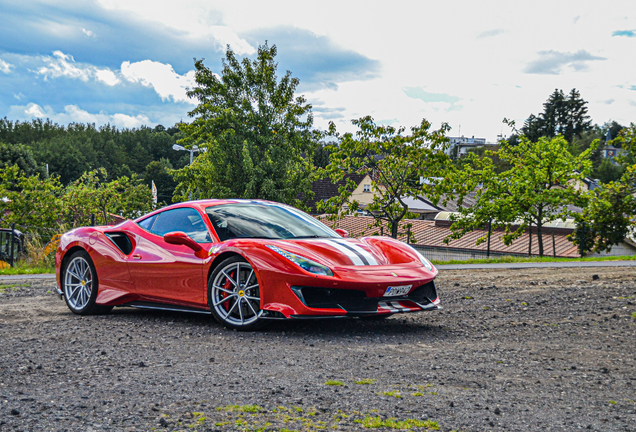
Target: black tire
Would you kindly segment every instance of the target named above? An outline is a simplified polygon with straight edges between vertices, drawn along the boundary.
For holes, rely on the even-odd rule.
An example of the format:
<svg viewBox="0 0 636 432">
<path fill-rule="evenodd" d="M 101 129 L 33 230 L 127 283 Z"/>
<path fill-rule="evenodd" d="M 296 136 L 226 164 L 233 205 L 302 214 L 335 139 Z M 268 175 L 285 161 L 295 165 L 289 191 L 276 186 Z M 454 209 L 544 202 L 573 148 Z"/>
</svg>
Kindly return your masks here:
<svg viewBox="0 0 636 432">
<path fill-rule="evenodd" d="M 97 305 L 95 302 L 98 294 L 99 284 L 97 273 L 91 258 L 86 251 L 82 250 L 73 253 L 65 263 L 61 273 L 61 283 L 65 301 L 70 310 L 75 314 L 82 315 L 102 314 L 110 312 L 113 307 Z"/>
<path fill-rule="evenodd" d="M 253 331 L 264 327 L 264 321 L 260 316 L 260 287 L 256 275 L 251 266 L 245 259 L 240 256 L 236 255 L 221 262 L 212 273 L 208 281 L 208 304 L 215 319 L 226 328 L 242 331 Z"/>
</svg>

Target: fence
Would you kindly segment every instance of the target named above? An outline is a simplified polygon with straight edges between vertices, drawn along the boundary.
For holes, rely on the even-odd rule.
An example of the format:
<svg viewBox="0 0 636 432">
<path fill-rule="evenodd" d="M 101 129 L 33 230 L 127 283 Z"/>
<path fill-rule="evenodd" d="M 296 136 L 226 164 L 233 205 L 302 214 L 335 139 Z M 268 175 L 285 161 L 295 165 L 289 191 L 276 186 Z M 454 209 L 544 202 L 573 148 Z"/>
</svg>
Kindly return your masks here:
<svg viewBox="0 0 636 432">
<path fill-rule="evenodd" d="M 445 247 L 423 246 L 415 244 L 410 244 L 416 249 L 424 255 L 428 260 L 443 261 L 459 260 L 480 259 L 484 259 L 488 258 L 487 251 L 462 249 Z M 492 258 L 498 258 L 506 256 L 523 257 L 528 257 L 528 254 L 518 254 L 495 252 L 491 251 L 489 257 Z"/>
</svg>

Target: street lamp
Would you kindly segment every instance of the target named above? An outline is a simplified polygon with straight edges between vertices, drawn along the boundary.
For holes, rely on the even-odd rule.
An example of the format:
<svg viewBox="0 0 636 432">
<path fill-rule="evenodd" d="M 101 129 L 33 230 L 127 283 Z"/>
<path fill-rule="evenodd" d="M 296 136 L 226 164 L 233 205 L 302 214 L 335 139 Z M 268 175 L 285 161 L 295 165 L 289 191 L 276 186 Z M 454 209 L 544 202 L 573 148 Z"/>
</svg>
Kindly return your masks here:
<svg viewBox="0 0 636 432">
<path fill-rule="evenodd" d="M 186 149 L 186 148 L 182 146 L 177 144 L 173 144 L 172 149 L 178 151 L 186 151 L 190 152 L 190 166 L 193 162 L 193 154 L 202 150 L 203 149 L 199 149 L 199 147 L 195 145 L 192 149 Z"/>
<path fill-rule="evenodd" d="M 190 165 L 192 165 L 193 161 L 193 154 L 196 152 L 203 151 L 207 150 L 205 148 L 201 149 L 197 146 L 196 145 L 191 148 L 193 149 L 187 149 L 184 147 L 175 143 L 174 145 L 173 143 L 172 149 L 176 151 L 186 151 L 190 152 Z M 191 192 L 190 190 L 188 200 L 191 200 Z"/>
</svg>

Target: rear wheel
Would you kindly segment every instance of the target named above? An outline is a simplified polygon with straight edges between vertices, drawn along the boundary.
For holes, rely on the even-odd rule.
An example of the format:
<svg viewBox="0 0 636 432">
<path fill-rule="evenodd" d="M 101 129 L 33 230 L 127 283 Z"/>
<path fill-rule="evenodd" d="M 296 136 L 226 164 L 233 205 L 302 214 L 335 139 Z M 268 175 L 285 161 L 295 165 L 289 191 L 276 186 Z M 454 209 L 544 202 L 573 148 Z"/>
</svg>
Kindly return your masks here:
<svg viewBox="0 0 636 432">
<path fill-rule="evenodd" d="M 262 327 L 263 321 L 260 317 L 261 308 L 260 287 L 254 270 L 246 260 L 239 256 L 234 256 L 223 261 L 214 271 L 208 280 L 208 301 L 211 312 L 220 323 L 229 328 L 248 331 L 257 329 Z"/>
<path fill-rule="evenodd" d="M 112 310 L 112 306 L 102 306 L 95 304 L 98 292 L 99 284 L 96 271 L 92 261 L 88 253 L 84 250 L 75 252 L 71 255 L 63 269 L 61 276 L 62 287 L 66 304 L 73 313 L 80 315 L 84 315 L 106 313 Z"/>
</svg>

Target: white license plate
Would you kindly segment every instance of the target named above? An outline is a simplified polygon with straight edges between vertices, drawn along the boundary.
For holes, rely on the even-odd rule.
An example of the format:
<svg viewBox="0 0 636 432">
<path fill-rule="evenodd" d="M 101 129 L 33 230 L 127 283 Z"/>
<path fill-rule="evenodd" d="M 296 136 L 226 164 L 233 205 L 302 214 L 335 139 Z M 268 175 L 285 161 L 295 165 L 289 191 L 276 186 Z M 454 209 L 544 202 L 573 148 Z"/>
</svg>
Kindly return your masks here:
<svg viewBox="0 0 636 432">
<path fill-rule="evenodd" d="M 385 293 L 384 292 L 384 297 L 401 296 L 408 294 L 412 287 L 412 285 L 405 285 L 401 286 L 396 286 L 388 287 Z"/>
</svg>

